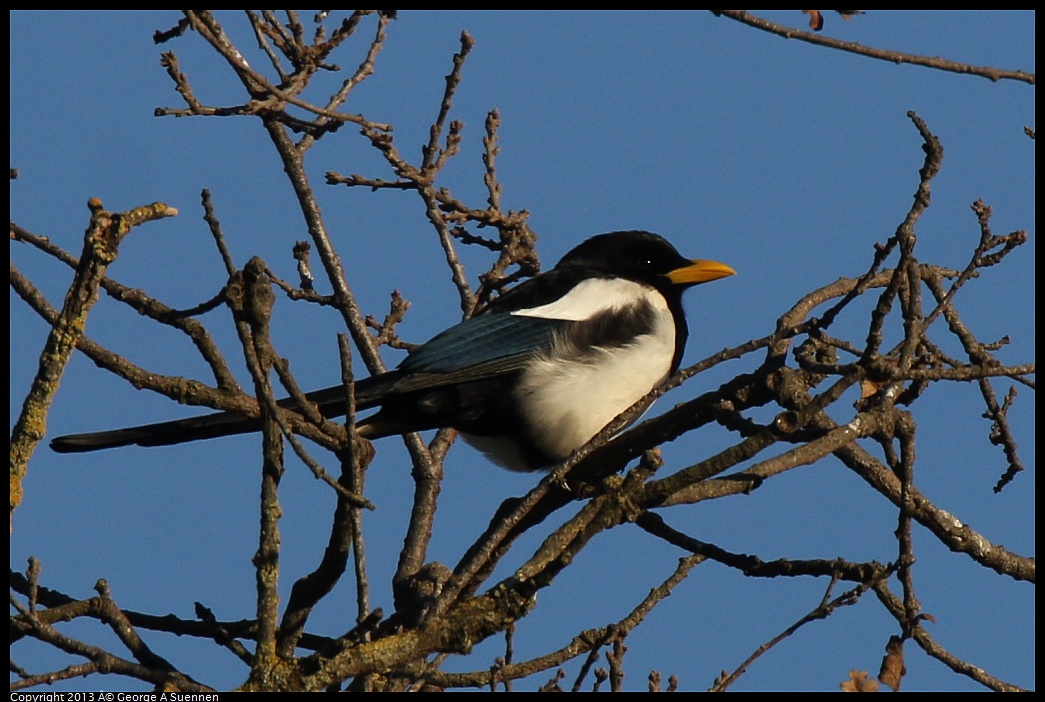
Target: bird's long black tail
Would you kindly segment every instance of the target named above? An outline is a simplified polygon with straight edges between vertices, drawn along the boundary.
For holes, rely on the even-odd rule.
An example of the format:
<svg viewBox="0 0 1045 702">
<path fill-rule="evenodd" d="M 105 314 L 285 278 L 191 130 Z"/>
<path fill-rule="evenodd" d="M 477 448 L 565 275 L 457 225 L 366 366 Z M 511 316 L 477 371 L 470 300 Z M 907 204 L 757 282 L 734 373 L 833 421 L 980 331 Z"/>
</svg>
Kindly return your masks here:
<svg viewBox="0 0 1045 702">
<path fill-rule="evenodd" d="M 206 415 L 113 430 L 60 436 L 53 439 L 50 444 L 51 449 L 60 453 L 80 453 L 133 445 L 148 447 L 165 446 L 259 431 L 261 426 L 259 419 L 232 412 L 218 412 Z M 363 410 L 377 405 L 396 379 L 395 371 L 359 381 L 355 385 L 357 409 Z M 307 398 L 317 405 L 325 418 L 337 417 L 345 415 L 345 392 L 341 385 L 305 394 Z M 299 404 L 288 398 L 277 403 L 284 409 L 295 409 Z"/>
</svg>

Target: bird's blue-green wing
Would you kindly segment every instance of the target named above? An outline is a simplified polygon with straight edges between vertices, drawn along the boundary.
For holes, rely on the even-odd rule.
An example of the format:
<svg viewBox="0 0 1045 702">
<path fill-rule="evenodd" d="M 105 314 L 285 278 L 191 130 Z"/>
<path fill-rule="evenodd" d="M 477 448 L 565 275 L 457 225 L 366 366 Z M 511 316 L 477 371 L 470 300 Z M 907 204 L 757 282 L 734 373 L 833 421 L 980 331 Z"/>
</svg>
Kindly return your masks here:
<svg viewBox="0 0 1045 702">
<path fill-rule="evenodd" d="M 399 365 L 398 370 L 404 377 L 396 386 L 397 391 L 410 390 L 411 377 L 424 386 L 482 378 L 513 372 L 521 368 L 534 354 L 550 347 L 557 331 L 571 323 L 566 321 L 514 315 L 501 312 L 482 314 L 447 329 L 414 351 Z M 431 375 L 443 376 L 436 381 Z"/>
</svg>

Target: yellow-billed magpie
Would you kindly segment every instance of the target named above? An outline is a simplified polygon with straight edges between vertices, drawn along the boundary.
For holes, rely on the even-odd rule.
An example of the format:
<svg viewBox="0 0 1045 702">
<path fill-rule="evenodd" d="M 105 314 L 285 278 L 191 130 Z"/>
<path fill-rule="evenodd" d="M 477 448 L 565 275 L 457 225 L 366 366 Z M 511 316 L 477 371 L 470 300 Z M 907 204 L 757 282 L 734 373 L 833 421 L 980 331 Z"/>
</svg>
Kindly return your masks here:
<svg viewBox="0 0 1045 702">
<path fill-rule="evenodd" d="M 359 435 L 370 439 L 433 428 L 453 427 L 494 461 L 515 471 L 549 467 L 586 443 L 607 424 L 678 369 L 689 333 L 682 307 L 682 293 L 686 288 L 735 274 L 730 267 L 713 261 L 684 259 L 666 239 L 646 231 L 622 231 L 593 236 L 567 253 L 554 268 L 526 281 L 494 300 L 481 313 L 448 329 L 416 349 L 394 370 L 356 382 L 355 389 L 357 409 L 381 408 L 374 414 L 357 420 Z M 83 452 L 128 445 L 159 446 L 256 431 L 259 420 L 228 411 L 204 416 L 104 432 L 55 437 L 50 446 L 57 452 Z M 344 413 L 344 390 L 340 385 L 306 395 L 328 418 Z M 285 399 L 280 406 L 293 410 L 294 403 Z"/>
</svg>

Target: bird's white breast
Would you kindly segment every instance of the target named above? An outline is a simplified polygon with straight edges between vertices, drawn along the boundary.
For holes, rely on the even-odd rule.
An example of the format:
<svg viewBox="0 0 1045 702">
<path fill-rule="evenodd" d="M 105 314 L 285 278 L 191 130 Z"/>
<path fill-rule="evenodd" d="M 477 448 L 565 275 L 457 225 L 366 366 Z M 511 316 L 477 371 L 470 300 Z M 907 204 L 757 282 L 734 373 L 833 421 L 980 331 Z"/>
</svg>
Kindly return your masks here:
<svg viewBox="0 0 1045 702">
<path fill-rule="evenodd" d="M 589 440 L 619 414 L 631 406 L 667 377 L 675 350 L 675 328 L 672 315 L 662 295 L 653 288 L 623 279 L 592 279 L 580 283 L 564 297 L 551 304 L 512 313 L 532 316 L 583 322 L 609 310 L 619 310 L 629 305 L 645 305 L 654 311 L 652 329 L 624 345 L 590 349 L 578 356 L 566 339 L 557 339 L 556 344 L 525 370 L 515 392 L 517 399 L 524 406 L 523 416 L 530 418 L 531 431 L 547 454 L 564 458 Z"/>
</svg>

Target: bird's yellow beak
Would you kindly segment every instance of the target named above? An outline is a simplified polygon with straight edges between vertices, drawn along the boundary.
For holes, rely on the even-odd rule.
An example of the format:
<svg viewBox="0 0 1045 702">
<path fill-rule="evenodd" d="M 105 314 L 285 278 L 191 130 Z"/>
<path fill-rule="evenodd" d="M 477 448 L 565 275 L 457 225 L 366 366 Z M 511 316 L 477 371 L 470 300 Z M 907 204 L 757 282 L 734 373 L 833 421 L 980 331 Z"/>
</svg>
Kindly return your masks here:
<svg viewBox="0 0 1045 702">
<path fill-rule="evenodd" d="M 710 260 L 692 259 L 689 264 L 676 269 L 666 274 L 674 285 L 694 285 L 708 282 L 737 274 L 735 270 L 725 264 Z"/>
</svg>

